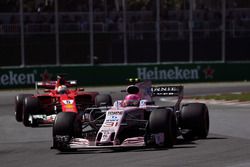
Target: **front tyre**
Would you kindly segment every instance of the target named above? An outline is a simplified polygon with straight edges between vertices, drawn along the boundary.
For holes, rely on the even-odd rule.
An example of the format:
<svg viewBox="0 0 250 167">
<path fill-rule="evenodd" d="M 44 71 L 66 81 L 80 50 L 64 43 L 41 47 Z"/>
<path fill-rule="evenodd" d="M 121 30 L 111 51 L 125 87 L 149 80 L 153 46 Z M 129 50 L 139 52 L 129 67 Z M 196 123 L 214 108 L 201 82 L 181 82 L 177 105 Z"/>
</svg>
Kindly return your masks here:
<svg viewBox="0 0 250 167">
<path fill-rule="evenodd" d="M 19 94 L 15 96 L 15 118 L 17 122 L 22 122 L 23 112 L 24 103 L 24 99 L 27 97 L 33 96 L 33 94 Z"/>
<path fill-rule="evenodd" d="M 38 100 L 36 97 L 26 97 L 24 101 L 23 113 L 22 122 L 23 120 L 23 125 L 27 127 L 34 126 L 36 126 L 34 121 L 33 120 L 32 116 L 36 114 L 37 113 L 39 109 L 39 105 Z"/>
<path fill-rule="evenodd" d="M 73 112 L 62 112 L 58 113 L 55 119 L 53 126 L 53 148 L 55 148 L 62 151 L 67 149 L 69 143 L 71 139 L 77 137 L 81 137 L 82 135 L 81 131 L 82 131 L 80 118 L 78 114 Z"/>
<path fill-rule="evenodd" d="M 149 118 L 148 129 L 150 134 L 164 133 L 164 141 L 163 146 L 166 147 L 173 147 L 176 141 L 177 128 L 176 123 L 176 116 L 174 112 L 170 109 L 160 108 L 162 109 L 157 109 L 152 111 Z"/>
</svg>

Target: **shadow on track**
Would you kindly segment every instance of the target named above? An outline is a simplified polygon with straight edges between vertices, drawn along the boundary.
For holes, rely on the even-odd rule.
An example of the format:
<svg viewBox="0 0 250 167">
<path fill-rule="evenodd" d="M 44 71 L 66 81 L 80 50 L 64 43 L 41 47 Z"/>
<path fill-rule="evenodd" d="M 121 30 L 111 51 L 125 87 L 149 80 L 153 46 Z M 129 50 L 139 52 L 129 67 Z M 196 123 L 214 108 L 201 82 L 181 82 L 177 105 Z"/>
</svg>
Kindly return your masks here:
<svg viewBox="0 0 250 167">
<path fill-rule="evenodd" d="M 196 141 L 201 140 L 223 140 L 227 139 L 226 137 L 222 137 L 218 136 L 214 135 L 216 136 L 212 136 L 205 138 L 207 139 L 201 139 L 190 141 L 185 140 L 182 138 L 177 138 L 176 144 L 171 148 L 163 147 L 138 147 L 118 148 L 112 149 L 113 148 L 88 149 L 76 149 L 64 151 L 58 151 L 57 155 L 72 154 L 90 154 L 109 153 L 113 153 L 132 152 L 136 152 L 155 151 L 163 151 L 171 149 L 182 149 L 195 148 L 197 144 Z"/>
<path fill-rule="evenodd" d="M 196 143 L 192 142 L 184 142 L 184 140 L 182 139 L 177 139 L 177 143 L 172 148 L 162 147 L 131 147 L 123 148 L 125 147 L 119 148 L 109 148 L 91 149 L 83 149 L 73 150 L 58 152 L 57 154 L 89 154 L 106 153 L 111 153 L 128 152 L 137 152 L 154 151 L 164 151 L 170 149 L 188 148 L 194 148 Z"/>
</svg>

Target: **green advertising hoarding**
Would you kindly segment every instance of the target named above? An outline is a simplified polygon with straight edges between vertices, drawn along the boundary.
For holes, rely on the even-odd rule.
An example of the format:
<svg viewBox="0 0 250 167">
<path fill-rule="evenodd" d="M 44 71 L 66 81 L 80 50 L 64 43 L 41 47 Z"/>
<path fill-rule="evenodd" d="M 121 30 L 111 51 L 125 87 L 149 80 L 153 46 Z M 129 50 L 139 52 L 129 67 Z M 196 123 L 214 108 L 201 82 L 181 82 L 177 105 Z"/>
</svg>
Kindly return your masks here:
<svg viewBox="0 0 250 167">
<path fill-rule="evenodd" d="M 237 81 L 250 80 L 250 63 L 226 63 L 228 64 L 220 63 L 209 64 L 171 64 L 149 65 L 126 65 L 108 66 L 73 66 L 51 67 L 42 67 L 8 68 L 0 69 L 0 89 L 11 88 L 15 88 L 34 87 L 35 81 L 42 81 L 55 80 L 57 74 L 63 73 L 67 74 L 67 79 L 72 80 L 77 80 L 79 85 L 84 86 L 121 85 L 126 84 L 126 79 L 131 78 L 139 78 L 143 80 L 152 80 L 153 83 L 179 83 L 206 82 L 229 81 Z"/>
</svg>

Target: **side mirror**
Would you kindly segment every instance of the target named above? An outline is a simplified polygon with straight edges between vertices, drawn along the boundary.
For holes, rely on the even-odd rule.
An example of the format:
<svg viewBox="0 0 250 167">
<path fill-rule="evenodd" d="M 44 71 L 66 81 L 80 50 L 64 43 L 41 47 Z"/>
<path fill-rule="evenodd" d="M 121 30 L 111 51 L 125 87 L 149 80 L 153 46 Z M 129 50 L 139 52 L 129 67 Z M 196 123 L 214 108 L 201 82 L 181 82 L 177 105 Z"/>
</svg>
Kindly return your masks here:
<svg viewBox="0 0 250 167">
<path fill-rule="evenodd" d="M 79 91 L 84 91 L 84 88 L 78 88 Z"/>
<path fill-rule="evenodd" d="M 44 89 L 44 92 L 47 93 L 51 92 L 51 90 L 49 89 Z"/>
</svg>

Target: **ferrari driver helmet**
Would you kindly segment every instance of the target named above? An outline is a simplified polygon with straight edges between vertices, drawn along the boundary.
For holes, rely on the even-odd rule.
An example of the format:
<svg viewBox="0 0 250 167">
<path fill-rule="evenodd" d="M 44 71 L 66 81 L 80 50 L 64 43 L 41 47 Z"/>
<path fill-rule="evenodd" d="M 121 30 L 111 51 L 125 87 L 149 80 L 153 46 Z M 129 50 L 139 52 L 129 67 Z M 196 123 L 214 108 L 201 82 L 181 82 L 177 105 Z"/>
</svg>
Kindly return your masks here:
<svg viewBox="0 0 250 167">
<path fill-rule="evenodd" d="M 127 95 L 123 101 L 123 103 L 122 103 L 124 107 L 129 106 L 139 106 L 140 100 L 141 99 L 139 95 L 135 94 L 131 94 Z"/>
<path fill-rule="evenodd" d="M 60 94 L 64 94 L 67 93 L 67 89 L 68 90 L 66 86 L 64 85 L 62 85 L 57 88 L 57 92 Z"/>
</svg>

